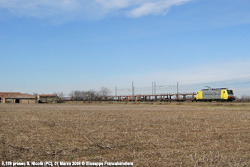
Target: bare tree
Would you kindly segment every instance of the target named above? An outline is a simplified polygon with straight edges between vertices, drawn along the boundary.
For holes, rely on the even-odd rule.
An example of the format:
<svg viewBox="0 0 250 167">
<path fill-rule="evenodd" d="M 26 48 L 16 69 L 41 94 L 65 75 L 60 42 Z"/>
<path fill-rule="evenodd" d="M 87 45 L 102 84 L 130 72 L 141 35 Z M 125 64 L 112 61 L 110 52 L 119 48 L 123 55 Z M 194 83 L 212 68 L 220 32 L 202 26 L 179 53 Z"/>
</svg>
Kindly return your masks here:
<svg viewBox="0 0 250 167">
<path fill-rule="evenodd" d="M 57 92 L 53 93 L 58 97 L 58 102 L 62 102 L 63 96 L 64 98 L 64 93 L 62 92 L 55 93 Z"/>
<path fill-rule="evenodd" d="M 94 100 L 98 95 L 98 93 L 97 92 L 93 90 L 90 90 L 85 92 L 85 96 L 86 100 Z"/>
<path fill-rule="evenodd" d="M 82 100 L 82 92 L 78 90 L 74 91 L 73 90 L 70 94 L 70 95 L 73 99 L 77 101 Z"/>
<path fill-rule="evenodd" d="M 242 95 L 240 101 L 245 102 L 250 102 L 250 96 L 248 95 Z"/>
<path fill-rule="evenodd" d="M 86 100 L 94 100 L 98 95 L 98 93 L 96 91 L 92 90 L 87 91 L 83 91 L 75 90 L 77 91 L 72 91 L 70 94 L 70 95 L 73 99 L 77 101 Z"/>
<path fill-rule="evenodd" d="M 100 92 L 99 90 L 99 95 L 105 97 L 105 96 L 109 96 L 111 94 L 111 90 L 105 87 L 101 87 Z"/>
</svg>

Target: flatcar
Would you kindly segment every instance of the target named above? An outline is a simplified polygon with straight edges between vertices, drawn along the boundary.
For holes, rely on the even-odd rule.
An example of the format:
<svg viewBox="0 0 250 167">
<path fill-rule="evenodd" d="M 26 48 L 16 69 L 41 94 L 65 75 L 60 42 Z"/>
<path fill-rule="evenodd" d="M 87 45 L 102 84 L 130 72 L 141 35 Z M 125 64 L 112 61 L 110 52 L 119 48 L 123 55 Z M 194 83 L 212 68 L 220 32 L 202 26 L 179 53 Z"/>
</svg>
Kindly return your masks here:
<svg viewBox="0 0 250 167">
<path fill-rule="evenodd" d="M 230 90 L 226 88 L 211 88 L 207 89 L 202 89 L 202 90 L 197 92 L 196 97 L 196 101 L 231 101 L 235 100 L 235 96 L 233 90 Z"/>
</svg>

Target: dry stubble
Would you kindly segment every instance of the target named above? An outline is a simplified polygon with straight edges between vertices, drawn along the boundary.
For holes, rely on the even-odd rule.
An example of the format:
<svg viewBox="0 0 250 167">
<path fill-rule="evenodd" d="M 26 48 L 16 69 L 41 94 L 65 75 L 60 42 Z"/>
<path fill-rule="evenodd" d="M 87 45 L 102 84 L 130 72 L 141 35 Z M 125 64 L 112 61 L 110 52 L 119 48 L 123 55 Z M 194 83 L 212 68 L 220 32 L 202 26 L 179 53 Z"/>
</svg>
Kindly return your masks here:
<svg viewBox="0 0 250 167">
<path fill-rule="evenodd" d="M 250 157 L 250 104 L 226 103 L 175 103 L 163 105 L 153 104 L 109 104 L 102 103 L 98 104 L 33 104 L 29 105 L 15 104 L 0 104 L 0 161 L 8 161 L 91 161 L 96 162 L 111 161 L 125 161 L 134 162 L 134 166 L 248 166 Z"/>
</svg>

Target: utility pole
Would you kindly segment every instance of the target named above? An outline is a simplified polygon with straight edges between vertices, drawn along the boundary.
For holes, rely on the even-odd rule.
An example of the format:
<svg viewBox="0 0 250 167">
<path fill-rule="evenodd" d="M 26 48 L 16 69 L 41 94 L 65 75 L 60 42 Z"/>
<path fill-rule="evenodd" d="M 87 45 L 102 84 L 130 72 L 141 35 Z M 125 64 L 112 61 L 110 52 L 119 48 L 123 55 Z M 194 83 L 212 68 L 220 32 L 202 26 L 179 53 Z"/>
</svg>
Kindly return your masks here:
<svg viewBox="0 0 250 167">
<path fill-rule="evenodd" d="M 115 88 L 115 95 L 117 98 L 117 85 Z"/>
<path fill-rule="evenodd" d="M 132 81 L 132 97 L 134 94 L 134 83 Z"/>
<path fill-rule="evenodd" d="M 154 83 L 155 85 L 154 84 L 155 88 L 154 91 L 155 89 L 154 93 L 156 96 L 156 82 Z"/>
<path fill-rule="evenodd" d="M 154 85 L 153 87 L 154 83 L 153 81 L 152 84 L 152 96 L 154 93 Z"/>
<path fill-rule="evenodd" d="M 179 98 L 179 86 L 177 81 L 177 101 Z"/>
</svg>

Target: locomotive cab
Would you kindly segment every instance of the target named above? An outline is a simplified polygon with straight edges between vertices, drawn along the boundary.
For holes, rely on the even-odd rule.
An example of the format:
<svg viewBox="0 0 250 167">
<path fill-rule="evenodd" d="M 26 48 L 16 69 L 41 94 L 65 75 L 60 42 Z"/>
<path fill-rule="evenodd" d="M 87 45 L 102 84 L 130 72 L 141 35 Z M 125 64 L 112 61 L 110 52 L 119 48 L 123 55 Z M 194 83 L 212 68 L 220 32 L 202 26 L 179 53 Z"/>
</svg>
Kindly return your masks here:
<svg viewBox="0 0 250 167">
<path fill-rule="evenodd" d="M 233 90 L 227 90 L 228 96 L 228 101 L 232 101 L 236 99 L 235 98 Z"/>
<path fill-rule="evenodd" d="M 221 99 L 225 101 L 231 101 L 235 100 L 235 96 L 234 95 L 233 90 L 223 89 L 221 91 Z"/>
</svg>

